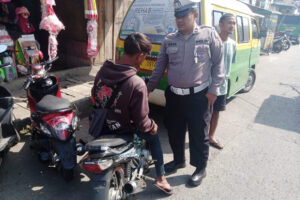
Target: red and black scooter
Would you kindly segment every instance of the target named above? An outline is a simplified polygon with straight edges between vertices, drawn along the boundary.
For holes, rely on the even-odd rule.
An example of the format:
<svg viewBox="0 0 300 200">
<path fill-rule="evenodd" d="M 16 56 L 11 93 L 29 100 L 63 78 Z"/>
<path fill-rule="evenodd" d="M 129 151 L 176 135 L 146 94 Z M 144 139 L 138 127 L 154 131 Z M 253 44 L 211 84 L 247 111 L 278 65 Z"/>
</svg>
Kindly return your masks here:
<svg viewBox="0 0 300 200">
<path fill-rule="evenodd" d="M 57 58 L 52 60 L 37 64 L 32 64 L 29 69 L 29 74 L 26 81 L 23 86 L 26 92 L 31 113 L 32 135 L 31 147 L 37 150 L 40 161 L 57 166 L 61 171 L 64 178 L 68 181 L 73 178 L 73 170 L 77 163 L 76 156 L 76 143 L 74 134 L 78 127 L 78 122 L 77 111 L 74 105 L 72 105 L 67 99 L 61 98 L 60 85 L 57 77 L 53 75 L 48 75 L 47 73 L 50 69 L 52 64 Z"/>
</svg>

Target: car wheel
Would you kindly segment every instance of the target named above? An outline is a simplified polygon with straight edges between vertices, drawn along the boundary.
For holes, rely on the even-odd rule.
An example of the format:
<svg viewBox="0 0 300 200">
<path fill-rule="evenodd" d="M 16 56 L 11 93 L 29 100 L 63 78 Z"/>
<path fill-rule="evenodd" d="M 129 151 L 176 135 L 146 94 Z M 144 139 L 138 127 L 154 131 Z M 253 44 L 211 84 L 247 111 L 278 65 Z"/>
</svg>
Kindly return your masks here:
<svg viewBox="0 0 300 200">
<path fill-rule="evenodd" d="M 249 92 L 253 87 L 256 80 L 256 75 L 254 70 L 251 70 L 249 74 L 248 80 L 243 90 L 241 91 L 244 92 Z"/>
</svg>

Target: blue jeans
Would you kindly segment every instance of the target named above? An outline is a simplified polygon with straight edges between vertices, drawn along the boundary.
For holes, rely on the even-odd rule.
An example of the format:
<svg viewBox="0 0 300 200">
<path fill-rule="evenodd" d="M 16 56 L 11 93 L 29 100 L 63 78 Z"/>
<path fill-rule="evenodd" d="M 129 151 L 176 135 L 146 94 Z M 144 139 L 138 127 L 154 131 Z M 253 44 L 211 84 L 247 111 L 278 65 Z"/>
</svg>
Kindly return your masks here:
<svg viewBox="0 0 300 200">
<path fill-rule="evenodd" d="M 163 156 L 163 154 L 159 138 L 158 134 L 152 135 L 150 133 L 146 132 L 137 132 L 137 135 L 141 138 L 145 140 L 146 140 L 147 144 L 149 144 L 152 157 L 153 160 L 155 160 L 155 164 L 156 174 L 157 176 L 161 176 L 165 174 Z"/>
</svg>

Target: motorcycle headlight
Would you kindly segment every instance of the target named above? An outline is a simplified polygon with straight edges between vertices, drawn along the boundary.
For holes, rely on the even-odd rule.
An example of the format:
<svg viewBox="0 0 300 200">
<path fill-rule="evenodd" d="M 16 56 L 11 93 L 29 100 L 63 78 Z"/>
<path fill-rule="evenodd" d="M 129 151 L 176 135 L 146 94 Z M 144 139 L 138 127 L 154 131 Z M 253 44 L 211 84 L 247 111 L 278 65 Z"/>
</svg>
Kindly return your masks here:
<svg viewBox="0 0 300 200">
<path fill-rule="evenodd" d="M 79 117 L 75 116 L 74 117 L 71 124 L 73 130 L 76 130 L 78 126 L 78 118 Z"/>
<path fill-rule="evenodd" d="M 69 126 L 68 123 L 62 122 L 60 122 L 56 124 L 54 128 L 55 132 L 57 137 L 62 140 L 66 140 L 68 137 L 68 130 Z"/>
<path fill-rule="evenodd" d="M 42 132 L 48 135 L 51 135 L 51 131 L 45 126 L 46 125 L 40 124 L 40 128 Z"/>
</svg>

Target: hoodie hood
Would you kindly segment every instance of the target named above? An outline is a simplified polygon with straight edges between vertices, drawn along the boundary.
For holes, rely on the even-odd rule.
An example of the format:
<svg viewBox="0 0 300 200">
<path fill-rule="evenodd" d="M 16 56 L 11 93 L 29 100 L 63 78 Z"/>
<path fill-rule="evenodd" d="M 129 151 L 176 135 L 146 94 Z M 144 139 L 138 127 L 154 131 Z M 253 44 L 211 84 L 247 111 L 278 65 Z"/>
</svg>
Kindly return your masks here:
<svg viewBox="0 0 300 200">
<path fill-rule="evenodd" d="M 107 60 L 103 65 L 100 70 L 99 73 L 101 81 L 105 83 L 107 85 L 114 85 L 119 82 L 124 80 L 132 76 L 136 75 L 137 71 L 134 67 L 130 66 L 131 65 L 116 64 L 109 60 Z"/>
</svg>

